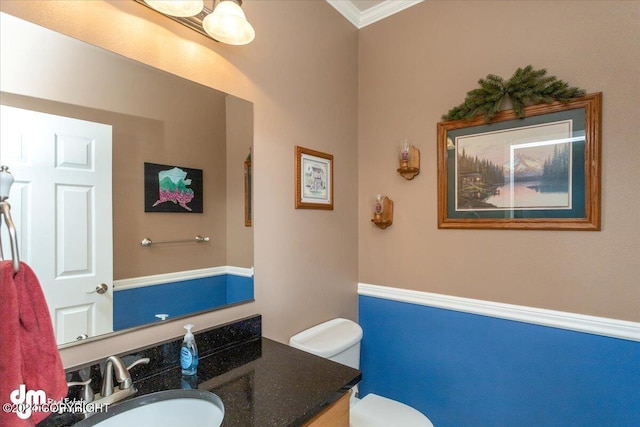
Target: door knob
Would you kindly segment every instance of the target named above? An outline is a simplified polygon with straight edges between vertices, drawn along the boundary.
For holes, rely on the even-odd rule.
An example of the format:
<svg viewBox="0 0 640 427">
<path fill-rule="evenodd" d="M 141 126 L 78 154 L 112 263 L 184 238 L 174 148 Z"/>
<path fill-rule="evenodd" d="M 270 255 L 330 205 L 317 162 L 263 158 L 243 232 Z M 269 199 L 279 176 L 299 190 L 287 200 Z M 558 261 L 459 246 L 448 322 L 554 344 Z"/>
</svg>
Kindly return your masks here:
<svg viewBox="0 0 640 427">
<path fill-rule="evenodd" d="M 109 286 L 104 283 L 99 284 L 101 285 L 96 286 L 95 290 L 87 292 L 85 293 L 90 294 L 95 292 L 99 294 L 103 294 L 107 292 Z"/>
</svg>

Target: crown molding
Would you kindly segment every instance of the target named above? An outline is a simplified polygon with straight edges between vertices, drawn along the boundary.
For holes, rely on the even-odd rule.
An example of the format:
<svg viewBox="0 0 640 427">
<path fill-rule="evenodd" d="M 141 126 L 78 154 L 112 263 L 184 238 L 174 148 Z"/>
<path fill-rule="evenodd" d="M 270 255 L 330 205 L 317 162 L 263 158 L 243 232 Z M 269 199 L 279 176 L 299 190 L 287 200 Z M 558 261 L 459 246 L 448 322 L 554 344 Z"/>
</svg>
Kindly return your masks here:
<svg viewBox="0 0 640 427">
<path fill-rule="evenodd" d="M 339 0 L 325 0 L 331 5 L 348 20 L 359 29 L 392 15 L 417 4 L 424 0 L 386 0 L 379 4 L 364 11 L 360 11 L 351 1 Z"/>
</svg>

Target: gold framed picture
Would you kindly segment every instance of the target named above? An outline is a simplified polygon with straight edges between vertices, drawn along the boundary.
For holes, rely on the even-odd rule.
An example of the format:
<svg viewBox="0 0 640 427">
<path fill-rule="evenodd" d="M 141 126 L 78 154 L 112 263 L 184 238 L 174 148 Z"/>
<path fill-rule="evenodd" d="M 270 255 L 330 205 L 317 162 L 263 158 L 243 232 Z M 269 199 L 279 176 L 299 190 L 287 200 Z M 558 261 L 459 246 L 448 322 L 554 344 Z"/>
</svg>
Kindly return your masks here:
<svg viewBox="0 0 640 427">
<path fill-rule="evenodd" d="M 333 200 L 333 155 L 324 153 L 299 146 L 295 146 L 295 209 L 316 209 L 333 210 L 334 205 Z"/>
</svg>

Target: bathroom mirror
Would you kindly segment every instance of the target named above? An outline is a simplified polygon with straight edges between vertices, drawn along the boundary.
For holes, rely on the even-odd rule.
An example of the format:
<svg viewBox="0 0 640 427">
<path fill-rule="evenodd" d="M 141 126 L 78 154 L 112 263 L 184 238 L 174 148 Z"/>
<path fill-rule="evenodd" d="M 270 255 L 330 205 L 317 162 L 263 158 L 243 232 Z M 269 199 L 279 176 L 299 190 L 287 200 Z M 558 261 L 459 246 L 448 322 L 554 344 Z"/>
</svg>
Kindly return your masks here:
<svg viewBox="0 0 640 427">
<path fill-rule="evenodd" d="M 253 229 L 245 223 L 245 206 L 252 196 L 246 193 L 245 163 L 250 157 L 253 135 L 253 107 L 252 103 L 148 66 L 0 12 L 1 71 L 0 92 L 2 139 L 0 163 L 8 165 L 16 180 L 9 200 L 18 232 L 21 259 L 31 266 L 42 284 L 60 346 L 108 334 L 253 300 Z M 105 184 L 69 183 L 66 173 L 74 169 L 93 172 Z M 49 187 L 38 189 L 45 164 L 52 164 L 66 174 L 60 178 L 43 178 Z M 185 193 L 202 204 L 202 213 L 179 200 Z M 145 209 L 145 196 L 156 198 L 156 207 Z M 47 159 L 33 160 L 53 146 Z M 165 196 L 166 184 L 179 196 Z M 38 148 L 38 140 L 47 140 L 43 149 Z M 146 238 L 153 244 L 140 244 Z"/>
</svg>

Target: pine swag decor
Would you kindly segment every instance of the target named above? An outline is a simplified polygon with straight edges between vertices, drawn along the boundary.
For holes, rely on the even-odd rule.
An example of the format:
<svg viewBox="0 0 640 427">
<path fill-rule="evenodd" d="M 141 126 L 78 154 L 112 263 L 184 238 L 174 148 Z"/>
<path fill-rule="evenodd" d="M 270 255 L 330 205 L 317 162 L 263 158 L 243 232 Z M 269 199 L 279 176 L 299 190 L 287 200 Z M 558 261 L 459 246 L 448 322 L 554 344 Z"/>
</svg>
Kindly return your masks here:
<svg viewBox="0 0 640 427">
<path fill-rule="evenodd" d="M 524 118 L 524 106 L 542 103 L 550 104 L 556 100 L 565 103 L 574 98 L 584 96 L 586 92 L 582 89 L 570 87 L 568 83 L 558 79 L 554 76 L 546 76 L 547 69 L 535 70 L 529 65 L 524 68 L 518 68 L 508 82 L 496 75 L 490 74 L 485 78 L 479 80 L 480 88 L 474 89 L 468 92 L 464 103 L 451 109 L 447 114 L 442 116 L 445 121 L 464 119 L 468 120 L 478 115 L 484 115 L 485 122 L 489 122 L 494 115 L 501 110 L 505 97 L 509 97 L 518 118 Z"/>
</svg>

